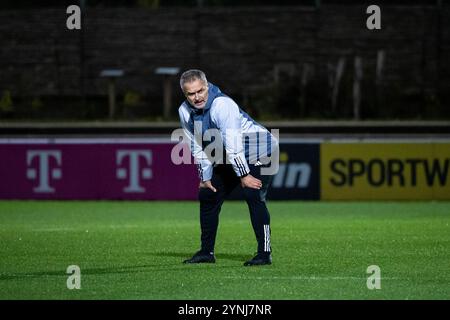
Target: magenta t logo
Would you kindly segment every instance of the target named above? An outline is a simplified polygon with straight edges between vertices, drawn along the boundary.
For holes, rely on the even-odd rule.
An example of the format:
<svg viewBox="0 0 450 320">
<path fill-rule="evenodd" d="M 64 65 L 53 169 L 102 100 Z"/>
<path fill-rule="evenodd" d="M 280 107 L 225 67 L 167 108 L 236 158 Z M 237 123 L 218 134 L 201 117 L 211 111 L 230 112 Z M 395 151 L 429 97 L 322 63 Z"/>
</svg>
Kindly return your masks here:
<svg viewBox="0 0 450 320">
<path fill-rule="evenodd" d="M 119 179 L 128 179 L 129 185 L 122 190 L 127 193 L 141 193 L 145 192 L 145 188 L 140 185 L 140 179 L 152 179 L 152 170 L 149 168 L 143 168 L 142 171 L 139 164 L 139 160 L 142 156 L 149 167 L 152 163 L 152 152 L 149 150 L 118 150 L 116 156 L 116 163 L 118 167 L 116 173 L 116 177 Z M 129 158 L 129 163 L 128 170 L 124 168 L 119 168 L 124 158 Z"/>
<path fill-rule="evenodd" d="M 54 158 L 58 166 L 61 166 L 61 151 L 57 150 L 28 150 L 27 153 L 27 178 L 31 180 L 38 180 L 38 186 L 32 189 L 34 192 L 41 193 L 51 193 L 56 192 L 54 188 L 50 186 L 50 179 L 61 179 L 62 175 L 62 172 L 60 168 L 50 168 L 50 158 Z M 32 160 L 37 158 L 38 164 L 38 169 L 31 168 Z"/>
</svg>

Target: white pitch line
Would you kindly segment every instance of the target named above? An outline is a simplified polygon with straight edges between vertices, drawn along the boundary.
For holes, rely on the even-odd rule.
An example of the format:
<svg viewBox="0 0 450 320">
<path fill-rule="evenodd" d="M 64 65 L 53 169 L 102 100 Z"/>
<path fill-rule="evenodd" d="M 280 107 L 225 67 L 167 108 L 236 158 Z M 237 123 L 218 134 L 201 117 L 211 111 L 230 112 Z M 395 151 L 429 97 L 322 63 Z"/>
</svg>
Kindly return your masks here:
<svg viewBox="0 0 450 320">
<path fill-rule="evenodd" d="M 57 227 L 53 228 L 39 228 L 33 229 L 30 231 L 37 232 L 63 232 L 67 231 L 74 232 L 85 232 L 89 230 L 89 227 L 88 229 L 80 228 L 60 227 Z M 95 230 L 108 229 L 127 229 L 138 228 L 142 228 L 142 226 L 138 225 L 105 225 L 107 226 L 95 227 Z"/>
<path fill-rule="evenodd" d="M 33 229 L 30 231 L 37 232 L 56 232 L 69 231 L 73 232 L 74 231 L 84 231 L 86 230 L 71 228 L 39 228 L 37 229 Z"/>
<path fill-rule="evenodd" d="M 229 279 L 250 280 L 323 280 L 327 281 L 332 280 L 362 280 L 366 281 L 368 279 L 364 277 L 341 276 L 332 277 L 302 276 L 285 276 L 279 277 L 281 276 L 265 277 L 240 277 L 226 276 L 225 279 Z M 398 280 L 402 278 L 390 277 L 382 277 L 382 280 Z"/>
</svg>

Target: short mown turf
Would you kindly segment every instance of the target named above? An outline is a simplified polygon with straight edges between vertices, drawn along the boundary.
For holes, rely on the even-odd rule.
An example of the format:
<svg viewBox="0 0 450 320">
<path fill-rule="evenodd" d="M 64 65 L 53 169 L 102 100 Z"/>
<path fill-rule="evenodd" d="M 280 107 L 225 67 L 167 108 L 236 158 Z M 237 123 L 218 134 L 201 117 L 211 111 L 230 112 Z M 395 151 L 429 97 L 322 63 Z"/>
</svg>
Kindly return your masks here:
<svg viewBox="0 0 450 320">
<path fill-rule="evenodd" d="M 138 202 L 14 201 L 0 201 L 0 299 L 268 299 L 450 299 L 450 202 L 269 202 L 272 224 L 273 265 L 260 267 L 243 267 L 244 261 L 252 257 L 257 248 L 246 204 L 242 202 L 224 202 L 216 244 L 217 264 L 183 265 L 182 260 L 190 257 L 199 247 L 200 228 L 197 202 Z M 79 265 L 81 273 L 81 289 L 68 290 L 66 269 L 71 265 Z M 372 265 L 380 266 L 381 274 L 380 289 L 369 290 L 367 268 Z"/>
</svg>

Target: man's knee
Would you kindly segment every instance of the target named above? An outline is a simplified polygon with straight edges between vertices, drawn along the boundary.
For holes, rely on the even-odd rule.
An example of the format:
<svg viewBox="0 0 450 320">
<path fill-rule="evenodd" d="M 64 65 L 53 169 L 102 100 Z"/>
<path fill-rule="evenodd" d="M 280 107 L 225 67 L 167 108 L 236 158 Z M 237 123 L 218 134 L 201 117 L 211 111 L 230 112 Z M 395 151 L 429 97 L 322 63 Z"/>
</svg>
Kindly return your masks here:
<svg viewBox="0 0 450 320">
<path fill-rule="evenodd" d="M 244 188 L 244 197 L 246 201 L 255 202 L 265 202 L 265 192 L 264 192 L 261 190 L 249 188 Z"/>
<path fill-rule="evenodd" d="M 198 198 L 200 202 L 214 202 L 220 199 L 221 193 L 220 195 L 219 191 L 215 192 L 208 188 L 201 188 L 199 189 Z"/>
</svg>

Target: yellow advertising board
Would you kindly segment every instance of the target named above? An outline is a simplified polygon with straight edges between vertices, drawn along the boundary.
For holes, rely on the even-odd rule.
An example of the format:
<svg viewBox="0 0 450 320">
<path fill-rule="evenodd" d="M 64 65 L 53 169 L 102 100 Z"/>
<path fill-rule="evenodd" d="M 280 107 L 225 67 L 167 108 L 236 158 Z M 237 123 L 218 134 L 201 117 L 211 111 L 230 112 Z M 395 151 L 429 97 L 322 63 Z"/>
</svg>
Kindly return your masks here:
<svg viewBox="0 0 450 320">
<path fill-rule="evenodd" d="M 450 200 L 450 143 L 341 143 L 322 143 L 320 149 L 320 169 L 321 199 L 326 200 L 403 200 L 424 200 L 428 199 L 445 200 Z"/>
</svg>

